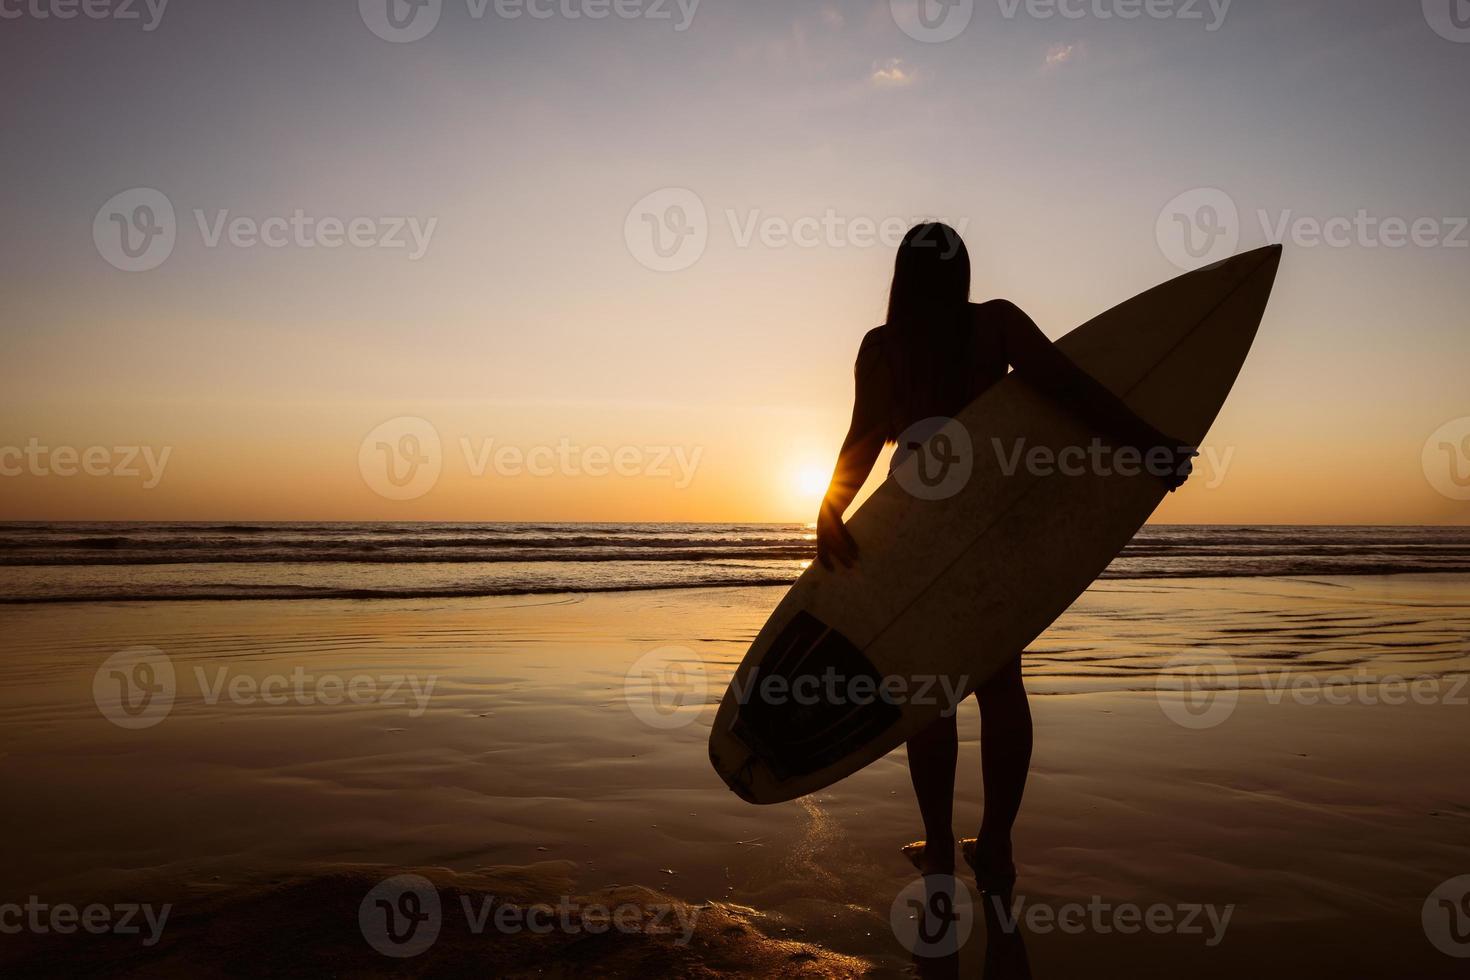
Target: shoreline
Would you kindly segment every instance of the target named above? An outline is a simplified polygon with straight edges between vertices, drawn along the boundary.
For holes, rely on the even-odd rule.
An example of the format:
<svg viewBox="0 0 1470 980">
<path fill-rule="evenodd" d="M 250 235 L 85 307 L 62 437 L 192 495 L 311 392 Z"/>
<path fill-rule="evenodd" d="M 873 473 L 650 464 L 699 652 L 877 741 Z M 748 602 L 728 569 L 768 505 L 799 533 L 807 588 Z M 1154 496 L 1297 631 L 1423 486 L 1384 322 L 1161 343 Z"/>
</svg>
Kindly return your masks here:
<svg viewBox="0 0 1470 980">
<path fill-rule="evenodd" d="M 437 591 L 393 592 L 371 591 L 345 594 L 213 595 L 134 596 L 125 594 L 75 597 L 0 598 L 0 608 L 56 605 L 125 604 L 306 602 L 349 603 L 437 600 L 465 600 L 535 598 L 576 600 L 588 596 L 737 589 L 789 589 L 795 580 L 770 582 L 738 580 L 619 586 L 573 590 L 524 590 L 481 592 L 451 592 Z M 1254 579 L 1317 582 L 1326 579 L 1382 579 L 1451 576 L 1470 577 L 1470 569 L 1447 569 L 1443 570 L 1386 568 L 1375 570 L 1264 574 L 1256 572 L 1229 573 L 1217 571 L 1186 572 L 1167 575 L 1146 574 L 1102 573 L 1095 583 L 1167 583 L 1176 581 L 1198 583 L 1216 580 L 1226 582 Z M 0 566 L 4 568 L 75 567 L 71 566 L 16 566 Z M 186 564 L 161 562 L 153 564 L 190 567 Z"/>
<path fill-rule="evenodd" d="M 321 601 L 464 600 L 503 596 L 564 596 L 792 585 L 810 564 L 816 547 L 811 529 L 794 525 L 430 525 L 263 525 L 256 531 L 196 531 L 180 526 L 146 525 L 10 526 L 0 529 L 0 606 L 93 602 Z M 1470 531 L 1448 528 L 1303 527 L 1295 529 L 1171 525 L 1145 527 L 1100 575 L 1099 582 L 1208 581 L 1326 576 L 1367 578 L 1427 574 L 1470 574 Z"/>
</svg>

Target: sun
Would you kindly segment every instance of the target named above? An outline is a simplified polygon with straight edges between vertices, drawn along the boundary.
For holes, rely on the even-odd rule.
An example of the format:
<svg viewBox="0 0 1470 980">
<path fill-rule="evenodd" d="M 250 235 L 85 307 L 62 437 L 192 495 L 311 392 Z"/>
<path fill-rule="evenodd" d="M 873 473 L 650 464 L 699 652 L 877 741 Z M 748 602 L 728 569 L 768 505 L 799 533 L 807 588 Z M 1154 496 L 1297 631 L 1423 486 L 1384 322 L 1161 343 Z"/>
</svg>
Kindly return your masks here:
<svg viewBox="0 0 1470 980">
<path fill-rule="evenodd" d="M 798 516 L 809 517 L 817 512 L 829 485 L 832 473 L 832 464 L 818 452 L 792 454 L 777 476 L 773 489 L 782 499 L 783 510 L 794 517 Z"/>
<path fill-rule="evenodd" d="M 829 481 L 829 472 L 818 464 L 805 464 L 798 467 L 795 471 L 795 487 L 802 496 L 815 502 L 820 499 L 827 489 Z"/>
</svg>

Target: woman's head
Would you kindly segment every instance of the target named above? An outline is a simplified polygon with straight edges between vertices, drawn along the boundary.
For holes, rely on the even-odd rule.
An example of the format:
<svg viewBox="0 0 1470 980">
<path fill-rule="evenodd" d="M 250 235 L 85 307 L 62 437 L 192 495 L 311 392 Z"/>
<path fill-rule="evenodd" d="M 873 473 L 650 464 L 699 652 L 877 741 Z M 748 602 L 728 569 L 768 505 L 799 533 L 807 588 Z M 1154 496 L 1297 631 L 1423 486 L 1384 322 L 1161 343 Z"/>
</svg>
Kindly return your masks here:
<svg viewBox="0 0 1470 980">
<path fill-rule="evenodd" d="M 965 405 L 972 385 L 970 347 L 973 331 L 969 330 L 970 258 L 959 232 L 942 223 L 925 223 L 910 230 L 897 251 L 885 330 L 887 358 L 894 387 L 894 405 L 900 417 L 892 421 L 891 439 L 909 425 L 929 417 L 953 416 Z"/>
<path fill-rule="evenodd" d="M 895 326 L 918 327 L 949 325 L 968 303 L 971 284 L 970 256 L 959 232 L 946 224 L 932 222 L 915 226 L 905 236 L 897 251 L 888 311 L 888 324 Z"/>
</svg>

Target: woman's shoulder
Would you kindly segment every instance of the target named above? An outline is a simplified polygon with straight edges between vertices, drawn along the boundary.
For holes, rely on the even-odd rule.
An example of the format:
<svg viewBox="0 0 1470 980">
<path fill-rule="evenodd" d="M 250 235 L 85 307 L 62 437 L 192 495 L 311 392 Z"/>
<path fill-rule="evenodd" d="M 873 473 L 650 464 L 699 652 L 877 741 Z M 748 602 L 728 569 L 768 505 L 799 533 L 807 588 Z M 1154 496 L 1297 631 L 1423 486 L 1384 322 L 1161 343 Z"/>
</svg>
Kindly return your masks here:
<svg viewBox="0 0 1470 980">
<path fill-rule="evenodd" d="M 994 299 L 981 303 L 972 303 L 971 307 L 978 321 L 985 322 L 1003 321 L 1026 316 L 1023 310 L 1013 302 L 1007 299 Z"/>
<path fill-rule="evenodd" d="M 864 336 L 859 347 L 857 363 L 860 368 L 866 365 L 874 364 L 882 359 L 886 332 L 884 326 L 878 326 L 868 331 Z"/>
<path fill-rule="evenodd" d="M 860 345 L 855 365 L 855 371 L 861 377 L 872 379 L 881 376 L 885 370 L 885 328 L 881 326 L 872 329 L 865 334 Z"/>
<path fill-rule="evenodd" d="M 1008 299 L 995 299 L 979 304 L 972 304 L 973 320 L 976 332 L 990 345 L 1003 350 L 1008 345 L 1008 341 L 1021 333 L 1029 332 L 1027 328 L 1035 329 L 1033 321 L 1018 305 Z"/>
</svg>

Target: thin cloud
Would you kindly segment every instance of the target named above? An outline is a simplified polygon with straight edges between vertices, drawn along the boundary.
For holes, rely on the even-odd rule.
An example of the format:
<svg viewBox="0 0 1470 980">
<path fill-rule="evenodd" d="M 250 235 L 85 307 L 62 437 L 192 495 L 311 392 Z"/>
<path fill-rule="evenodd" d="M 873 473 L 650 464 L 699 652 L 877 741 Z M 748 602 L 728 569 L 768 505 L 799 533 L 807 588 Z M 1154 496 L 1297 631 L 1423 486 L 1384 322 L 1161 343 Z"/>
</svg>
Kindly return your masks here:
<svg viewBox="0 0 1470 980">
<path fill-rule="evenodd" d="M 886 87 L 900 87 L 912 84 L 916 79 L 916 72 L 904 63 L 902 59 L 892 58 L 875 66 L 870 76 L 870 80 L 873 84 Z"/>
<path fill-rule="evenodd" d="M 1082 49 L 1080 44 L 1073 43 L 1071 44 L 1058 44 L 1051 47 L 1045 56 L 1044 65 L 1047 69 L 1055 68 L 1072 61 L 1081 55 Z"/>
</svg>

